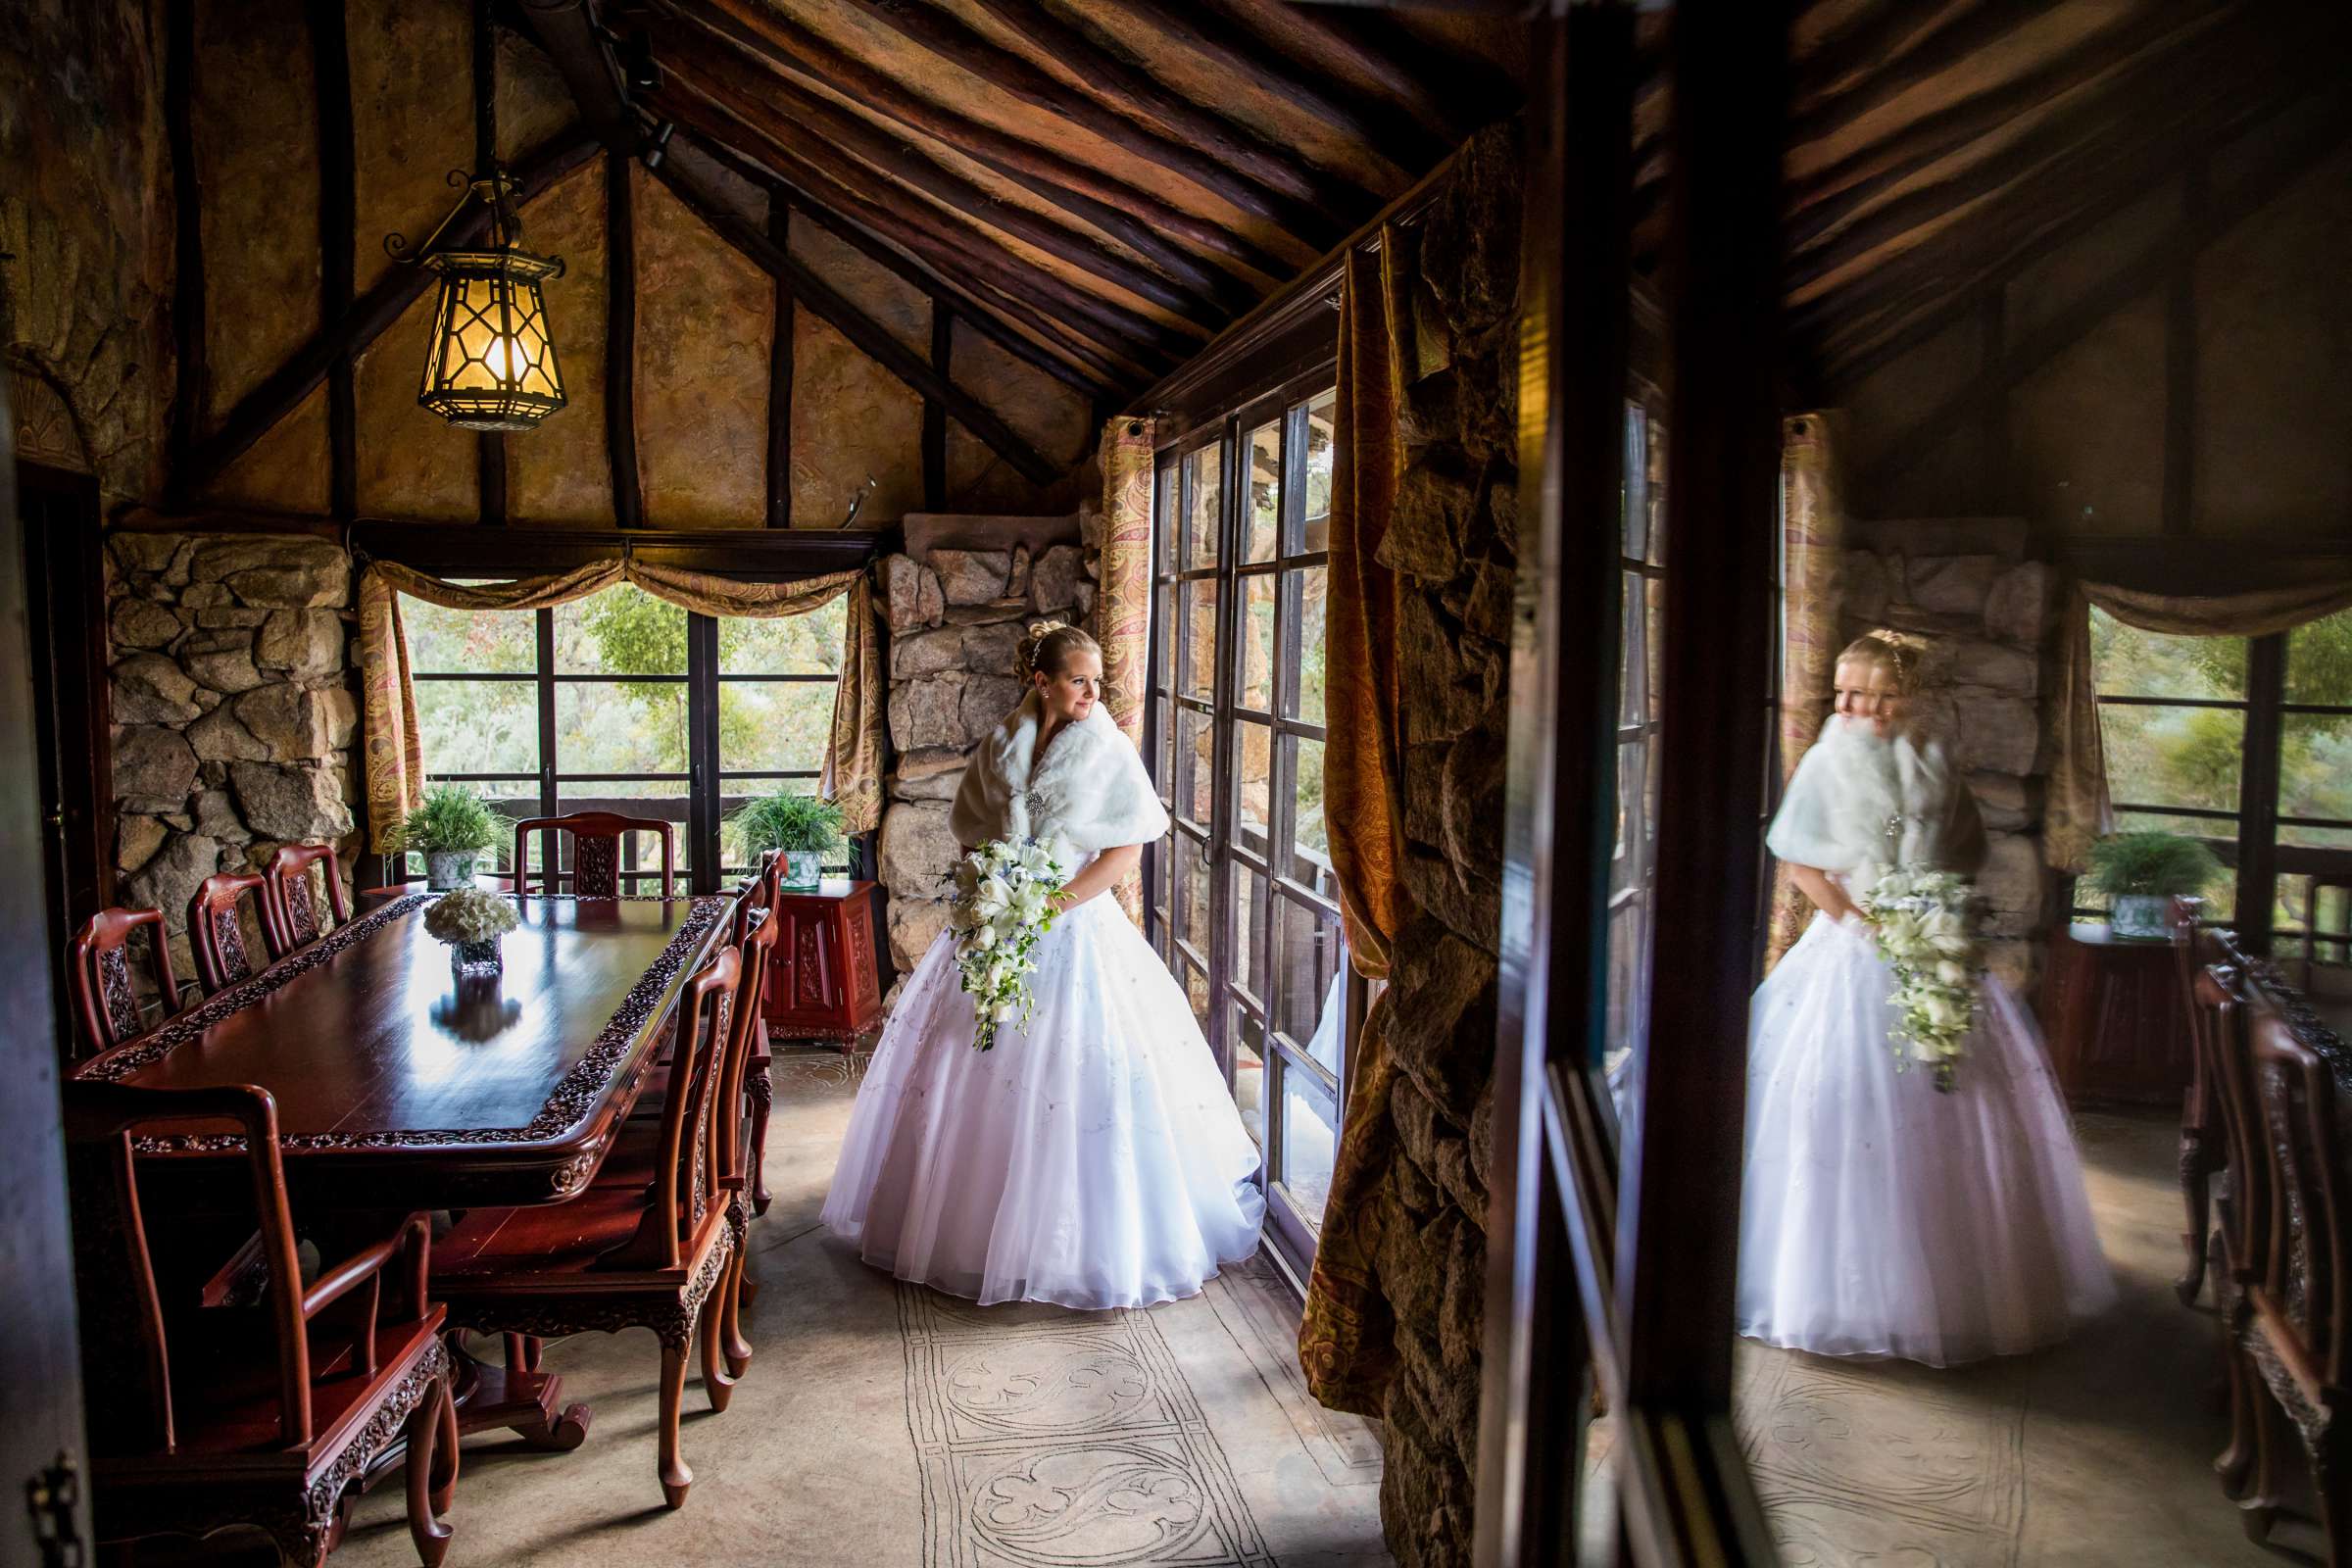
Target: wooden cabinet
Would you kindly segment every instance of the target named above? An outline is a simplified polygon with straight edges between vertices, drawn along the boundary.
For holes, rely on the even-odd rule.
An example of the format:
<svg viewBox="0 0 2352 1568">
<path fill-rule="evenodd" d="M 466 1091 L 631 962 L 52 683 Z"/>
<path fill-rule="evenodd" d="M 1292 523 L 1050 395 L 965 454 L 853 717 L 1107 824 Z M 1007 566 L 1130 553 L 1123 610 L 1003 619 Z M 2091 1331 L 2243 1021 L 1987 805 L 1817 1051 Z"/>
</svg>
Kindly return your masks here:
<svg viewBox="0 0 2352 1568">
<path fill-rule="evenodd" d="M 817 894 L 782 893 L 777 903 L 778 940 L 769 965 L 764 1013 L 771 1036 L 783 1039 L 826 1039 L 849 1043 L 880 1022 L 881 987 L 874 938 L 874 882 L 828 883 Z"/>
<path fill-rule="evenodd" d="M 2052 1062 L 2070 1104 L 2143 1104 L 2178 1108 L 2191 1076 L 2192 1058 L 2179 978 L 2179 960 L 2172 943 L 2122 940 L 2112 937 L 2104 924 L 2078 924 L 2060 929 L 2052 943 L 2039 1010 Z"/>
</svg>

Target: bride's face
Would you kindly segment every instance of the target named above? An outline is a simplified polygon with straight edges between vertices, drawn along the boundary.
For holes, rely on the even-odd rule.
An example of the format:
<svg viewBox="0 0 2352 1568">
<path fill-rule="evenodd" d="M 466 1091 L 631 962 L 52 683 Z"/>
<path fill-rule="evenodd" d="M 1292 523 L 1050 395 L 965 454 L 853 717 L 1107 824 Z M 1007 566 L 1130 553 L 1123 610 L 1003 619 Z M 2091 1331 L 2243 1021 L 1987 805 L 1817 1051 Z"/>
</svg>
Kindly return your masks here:
<svg viewBox="0 0 2352 1568">
<path fill-rule="evenodd" d="M 1068 655 L 1061 669 L 1050 676 L 1041 670 L 1032 677 L 1049 716 L 1059 721 L 1083 720 L 1100 698 L 1102 685 L 1102 667 L 1100 658 L 1090 650 L 1078 649 Z"/>
<path fill-rule="evenodd" d="M 1852 660 L 1839 662 L 1835 670 L 1835 711 L 1848 723 L 1867 727 L 1869 732 L 1883 739 L 1891 735 L 1898 721 L 1904 702 L 1892 670 L 1873 661 Z"/>
</svg>

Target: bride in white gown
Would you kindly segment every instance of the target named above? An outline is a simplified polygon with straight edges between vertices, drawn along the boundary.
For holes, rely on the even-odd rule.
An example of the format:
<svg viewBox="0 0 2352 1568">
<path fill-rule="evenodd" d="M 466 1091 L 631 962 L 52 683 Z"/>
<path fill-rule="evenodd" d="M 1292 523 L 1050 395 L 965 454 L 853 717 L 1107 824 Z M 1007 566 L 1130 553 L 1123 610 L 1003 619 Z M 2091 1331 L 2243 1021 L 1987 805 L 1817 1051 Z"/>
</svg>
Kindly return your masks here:
<svg viewBox="0 0 2352 1568">
<path fill-rule="evenodd" d="M 1028 1298 L 1087 1309 L 1141 1305 L 1194 1295 L 1224 1266 L 1256 1249 L 1264 1200 L 1251 1179 L 1260 1161 L 1182 989 L 1108 894 L 1169 823 L 1136 751 L 1101 705 L 1101 651 L 1083 630 L 1042 622 L 1021 645 L 1020 662 L 1033 689 L 968 762 L 950 824 L 966 849 L 1003 837 L 1059 843 L 1063 866 L 1080 866 L 1059 899 L 1060 914 L 1033 951 L 1035 1010 L 1027 1026 L 1003 1025 L 990 1052 L 976 1052 L 974 1003 L 960 988 L 953 932 L 938 937 L 915 968 L 881 1038 L 856 1104 L 821 1220 L 876 1267 L 983 1303 Z"/>
<path fill-rule="evenodd" d="M 2097 1241 L 2067 1113 L 2034 1023 L 1998 980 L 1980 976 L 1975 1020 L 1948 1094 L 1923 1066 L 1897 1071 L 1888 1001 L 1894 980 L 1854 902 L 1885 862 L 1976 873 L 1985 849 L 1981 818 L 1941 744 L 1905 733 L 1900 723 L 1908 653 L 1895 639 L 1875 634 L 1848 647 L 1836 665 L 1837 711 L 1798 767 L 1767 840 L 1820 912 L 1756 993 L 1750 1013 L 1746 1143 L 1738 1295 L 1739 1331 L 1775 1345 L 1833 1355 L 1901 1357 L 1939 1366 L 2049 1345 L 2115 1298 Z"/>
</svg>

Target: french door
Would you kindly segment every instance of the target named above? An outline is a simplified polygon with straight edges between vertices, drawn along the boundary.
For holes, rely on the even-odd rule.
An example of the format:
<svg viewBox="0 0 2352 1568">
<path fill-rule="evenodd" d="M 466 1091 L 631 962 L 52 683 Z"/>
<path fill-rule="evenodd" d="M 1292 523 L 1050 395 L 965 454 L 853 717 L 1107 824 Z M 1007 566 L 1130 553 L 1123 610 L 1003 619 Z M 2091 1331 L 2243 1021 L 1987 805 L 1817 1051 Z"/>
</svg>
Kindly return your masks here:
<svg viewBox="0 0 2352 1568">
<path fill-rule="evenodd" d="M 1321 1227 L 1349 1076 L 1348 1044 L 1365 1001 L 1348 963 L 1322 804 L 1325 710 L 1324 623 L 1333 442 L 1333 374 L 1328 365 L 1303 374 L 1184 436 L 1160 454 L 1156 472 L 1152 632 L 1146 752 L 1175 826 L 1147 858 L 1147 933 L 1180 981 L 1264 1159 L 1257 1178 L 1267 1194 L 1270 1229 L 1287 1260 L 1303 1275 Z"/>
</svg>

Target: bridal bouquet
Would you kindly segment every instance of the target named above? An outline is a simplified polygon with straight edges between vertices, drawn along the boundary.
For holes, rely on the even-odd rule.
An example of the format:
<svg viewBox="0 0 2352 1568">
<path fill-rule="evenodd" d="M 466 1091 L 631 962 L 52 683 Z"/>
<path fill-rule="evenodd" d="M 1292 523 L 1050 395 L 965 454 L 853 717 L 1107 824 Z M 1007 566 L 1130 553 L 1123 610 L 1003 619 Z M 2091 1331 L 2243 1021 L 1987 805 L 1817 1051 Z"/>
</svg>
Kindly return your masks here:
<svg viewBox="0 0 2352 1568">
<path fill-rule="evenodd" d="M 1936 1090 L 1949 1092 L 1975 1013 L 1979 963 L 1975 888 L 1965 877 L 1947 871 L 1899 867 L 1885 872 L 1857 903 L 1873 923 L 1876 946 L 1894 970 L 1896 982 L 1889 1002 L 1899 1017 L 1891 1036 L 1896 1043 L 1898 1068 L 1912 1060 L 1933 1066 Z"/>
<path fill-rule="evenodd" d="M 978 1027 L 973 1044 L 978 1051 L 991 1050 L 1000 1024 L 1027 1023 L 1033 1004 L 1027 976 L 1036 969 L 1027 956 L 1055 919 L 1053 899 L 1066 885 L 1063 870 L 1054 855 L 1041 844 L 997 841 L 986 844 L 968 854 L 956 867 L 951 921 L 962 989 L 973 997 Z"/>
</svg>

